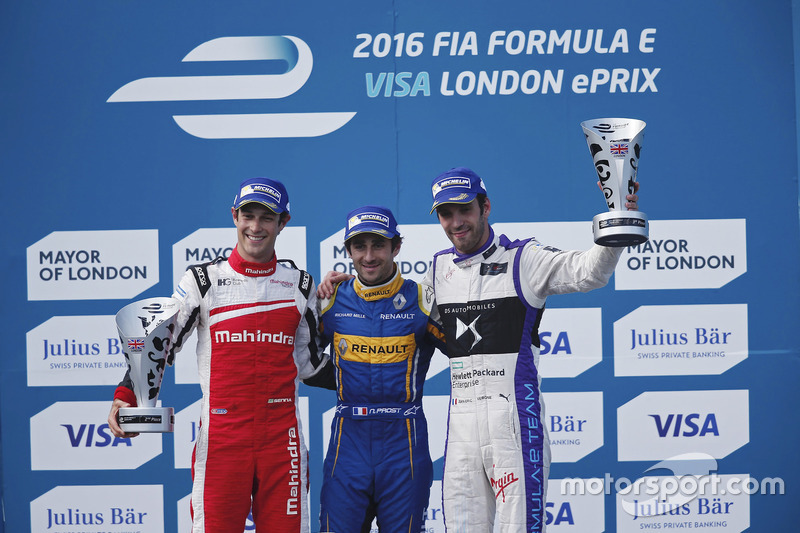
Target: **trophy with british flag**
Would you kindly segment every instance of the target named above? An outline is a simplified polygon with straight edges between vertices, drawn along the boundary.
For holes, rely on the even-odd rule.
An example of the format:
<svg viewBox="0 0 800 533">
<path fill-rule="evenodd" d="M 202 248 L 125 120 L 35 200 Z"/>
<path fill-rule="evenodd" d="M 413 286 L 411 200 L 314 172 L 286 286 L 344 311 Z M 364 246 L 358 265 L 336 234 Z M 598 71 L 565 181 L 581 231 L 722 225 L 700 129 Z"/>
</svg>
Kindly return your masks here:
<svg viewBox="0 0 800 533">
<path fill-rule="evenodd" d="M 593 219 L 593 229 L 594 241 L 600 245 L 612 247 L 623 247 L 636 245 L 648 240 L 649 225 L 646 214 L 639 211 L 630 211 L 625 208 L 626 194 L 634 194 L 645 124 L 642 120 L 623 118 L 601 118 L 586 121 L 581 123 L 593 160 L 609 211 L 596 215 Z"/>
<path fill-rule="evenodd" d="M 168 354 L 172 346 L 173 333 L 179 308 L 178 301 L 168 297 L 158 297 L 137 301 L 122 308 L 116 315 L 116 323 L 124 354 L 129 367 L 129 375 L 137 403 L 136 407 L 120 408 L 118 416 L 120 428 L 129 433 L 145 433 L 172 432 L 174 428 L 174 408 L 158 406 L 158 397 Z"/>
</svg>

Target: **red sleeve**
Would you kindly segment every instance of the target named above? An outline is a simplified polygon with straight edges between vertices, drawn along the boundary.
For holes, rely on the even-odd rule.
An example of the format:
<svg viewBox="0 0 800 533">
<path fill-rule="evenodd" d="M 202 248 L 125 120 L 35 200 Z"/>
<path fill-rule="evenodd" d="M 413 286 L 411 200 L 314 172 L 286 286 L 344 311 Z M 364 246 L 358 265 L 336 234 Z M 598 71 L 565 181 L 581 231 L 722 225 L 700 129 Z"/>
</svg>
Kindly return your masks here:
<svg viewBox="0 0 800 533">
<path fill-rule="evenodd" d="M 137 401 L 135 395 L 132 390 L 124 386 L 121 385 L 116 388 L 114 395 L 114 399 L 119 399 L 135 407 L 138 406 Z"/>
</svg>

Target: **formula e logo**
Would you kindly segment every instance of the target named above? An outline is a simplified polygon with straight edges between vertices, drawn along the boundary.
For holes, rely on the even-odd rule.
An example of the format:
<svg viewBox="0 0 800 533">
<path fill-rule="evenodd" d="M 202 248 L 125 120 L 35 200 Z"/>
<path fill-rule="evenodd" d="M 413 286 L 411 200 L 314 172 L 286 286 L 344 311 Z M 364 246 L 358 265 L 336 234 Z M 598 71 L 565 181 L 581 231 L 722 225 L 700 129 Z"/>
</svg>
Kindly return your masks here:
<svg viewBox="0 0 800 533">
<path fill-rule="evenodd" d="M 123 86 L 108 98 L 107 102 L 193 101 L 279 99 L 292 95 L 303 86 L 311 74 L 313 63 L 312 52 L 305 42 L 294 36 L 252 36 L 248 37 L 222 37 L 200 44 L 183 58 L 182 62 L 223 61 L 255 61 L 282 60 L 287 63 L 287 71 L 280 74 L 200 76 L 151 77 L 135 80 Z M 328 134 L 342 127 L 354 117 L 356 112 L 322 112 L 316 113 L 218 114 L 210 115 L 176 115 L 172 117 L 181 129 L 194 136 L 208 139 L 317 137 Z"/>
<path fill-rule="evenodd" d="M 151 303 L 151 304 L 144 306 L 141 308 L 143 311 L 147 311 L 152 314 L 160 314 L 164 312 L 164 309 L 162 309 L 162 304 L 158 303 Z"/>
</svg>

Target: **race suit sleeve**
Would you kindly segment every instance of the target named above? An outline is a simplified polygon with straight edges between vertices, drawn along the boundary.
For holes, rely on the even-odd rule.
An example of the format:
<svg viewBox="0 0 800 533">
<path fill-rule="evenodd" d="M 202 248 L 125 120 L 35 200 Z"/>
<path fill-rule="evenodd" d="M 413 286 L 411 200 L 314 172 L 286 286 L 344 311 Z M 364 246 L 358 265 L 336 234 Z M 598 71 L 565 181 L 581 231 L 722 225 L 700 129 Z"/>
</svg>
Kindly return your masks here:
<svg viewBox="0 0 800 533">
<path fill-rule="evenodd" d="M 298 377 L 302 380 L 310 378 L 322 370 L 329 358 L 324 352 L 324 345 L 319 333 L 319 316 L 315 284 L 310 275 L 304 271 L 300 271 L 299 289 L 297 299 L 297 303 L 301 316 L 295 336 L 294 355 L 295 362 L 298 369 Z"/>
<path fill-rule="evenodd" d="M 172 297 L 181 302 L 176 322 L 176 326 L 172 334 L 172 346 L 167 356 L 167 364 L 172 366 L 175 354 L 181 350 L 185 341 L 196 328 L 203 314 L 200 311 L 202 299 L 210 286 L 204 265 L 198 265 L 189 268 L 184 274 Z M 133 389 L 133 385 L 129 366 L 125 375 L 115 390 L 114 399 L 120 399 L 133 406 L 137 406 L 137 401 Z"/>
<path fill-rule="evenodd" d="M 577 292 L 585 292 L 605 286 L 613 273 L 623 249 L 596 245 L 586 251 L 562 251 L 542 244 L 536 241 L 532 241 L 524 247 L 520 261 L 520 278 L 522 290 L 527 301 L 536 307 L 541 307 L 549 295 Z"/>
<path fill-rule="evenodd" d="M 426 274 L 422 282 L 418 283 L 419 299 L 419 305 L 428 315 L 428 322 L 426 335 L 426 339 L 436 348 L 446 354 L 446 348 L 445 337 L 439 314 L 438 307 L 436 306 L 433 287 L 431 282 L 433 270 L 431 267 Z"/>
<path fill-rule="evenodd" d="M 304 384 L 315 387 L 323 388 L 331 390 L 336 390 L 335 364 L 329 354 L 325 354 L 326 361 L 316 374 L 308 378 L 301 380 Z M 322 300 L 317 299 L 316 310 L 317 308 L 318 324 L 317 333 L 321 350 L 329 345 L 330 339 L 325 335 L 323 323 L 324 323 L 321 309 L 326 309 L 331 301 L 330 297 Z"/>
<path fill-rule="evenodd" d="M 326 362 L 313 376 L 303 379 L 302 382 L 307 385 L 332 390 L 336 390 L 335 366 L 329 356 L 327 357 Z"/>
</svg>

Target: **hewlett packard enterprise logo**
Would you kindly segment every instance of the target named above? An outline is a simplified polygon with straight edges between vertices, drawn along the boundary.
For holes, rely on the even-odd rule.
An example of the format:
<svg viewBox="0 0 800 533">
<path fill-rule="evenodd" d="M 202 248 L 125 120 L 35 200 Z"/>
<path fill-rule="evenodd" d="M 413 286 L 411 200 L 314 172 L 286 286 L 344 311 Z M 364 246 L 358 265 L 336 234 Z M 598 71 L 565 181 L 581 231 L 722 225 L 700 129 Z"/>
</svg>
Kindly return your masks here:
<svg viewBox="0 0 800 533">
<path fill-rule="evenodd" d="M 288 66 L 286 72 L 280 74 L 152 77 L 138 79 L 124 85 L 108 98 L 108 102 L 204 101 L 233 100 L 281 99 L 293 94 L 303 86 L 311 74 L 313 63 L 312 51 L 303 40 L 292 36 L 251 36 L 247 37 L 222 37 L 200 44 L 183 58 L 182 62 L 284 60 Z M 314 137 L 328 134 L 344 126 L 357 113 L 353 112 L 321 112 L 317 113 L 287 113 L 176 115 L 172 116 L 180 128 L 193 136 L 209 139 Z"/>
</svg>

